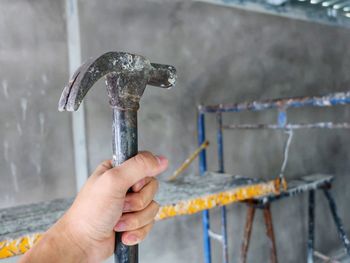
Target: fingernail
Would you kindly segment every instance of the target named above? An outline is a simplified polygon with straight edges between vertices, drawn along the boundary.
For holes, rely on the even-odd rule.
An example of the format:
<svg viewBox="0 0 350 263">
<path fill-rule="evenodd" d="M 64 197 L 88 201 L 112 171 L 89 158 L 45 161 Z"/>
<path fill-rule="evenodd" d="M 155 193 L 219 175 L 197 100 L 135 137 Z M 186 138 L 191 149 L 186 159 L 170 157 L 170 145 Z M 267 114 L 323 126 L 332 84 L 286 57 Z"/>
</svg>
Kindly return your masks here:
<svg viewBox="0 0 350 263">
<path fill-rule="evenodd" d="M 128 202 L 126 202 L 124 203 L 123 212 L 127 212 L 131 211 L 131 204 Z"/>
<path fill-rule="evenodd" d="M 126 230 L 127 226 L 125 222 L 121 221 L 120 220 L 114 228 L 115 231 L 121 232 Z"/>
<path fill-rule="evenodd" d="M 131 234 L 127 236 L 128 243 L 133 244 L 135 244 L 139 242 L 139 240 L 138 236 L 135 235 L 135 234 Z"/>
<path fill-rule="evenodd" d="M 167 158 L 166 157 L 161 155 L 157 155 L 156 157 L 159 164 L 162 165 L 166 163 L 167 162 Z"/>
</svg>

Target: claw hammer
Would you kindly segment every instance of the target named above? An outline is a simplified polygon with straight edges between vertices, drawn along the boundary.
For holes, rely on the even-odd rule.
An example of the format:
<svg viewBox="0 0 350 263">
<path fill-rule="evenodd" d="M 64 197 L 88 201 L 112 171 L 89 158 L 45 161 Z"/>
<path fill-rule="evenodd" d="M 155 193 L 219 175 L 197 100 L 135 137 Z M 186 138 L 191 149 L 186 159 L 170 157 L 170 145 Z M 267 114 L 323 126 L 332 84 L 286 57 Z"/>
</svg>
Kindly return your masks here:
<svg viewBox="0 0 350 263">
<path fill-rule="evenodd" d="M 155 86 L 163 88 L 170 88 L 175 85 L 176 77 L 176 71 L 173 66 L 150 63 L 150 61 L 142 56 L 123 52 L 108 52 L 95 59 L 90 59 L 78 68 L 63 91 L 59 103 L 59 111 L 76 111 L 90 88 L 101 78 L 105 76 L 109 103 L 113 110 L 113 118 L 112 127 L 113 135 L 112 139 L 113 155 L 113 166 L 119 165 L 128 159 L 136 155 L 138 151 L 137 132 L 137 112 L 139 108 L 139 101 L 147 85 Z M 138 263 L 138 246 L 126 246 L 121 241 L 121 234 L 116 232 L 115 251 L 115 263 Z"/>
</svg>

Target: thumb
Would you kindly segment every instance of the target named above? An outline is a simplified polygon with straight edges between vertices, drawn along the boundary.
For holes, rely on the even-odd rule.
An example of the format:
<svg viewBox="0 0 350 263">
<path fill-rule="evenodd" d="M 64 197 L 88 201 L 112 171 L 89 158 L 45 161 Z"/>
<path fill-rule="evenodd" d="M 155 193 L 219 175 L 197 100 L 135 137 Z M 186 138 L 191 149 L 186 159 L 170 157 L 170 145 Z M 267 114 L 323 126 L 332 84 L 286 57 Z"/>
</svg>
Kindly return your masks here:
<svg viewBox="0 0 350 263">
<path fill-rule="evenodd" d="M 122 164 L 109 170 L 105 172 L 105 176 L 112 177 L 113 184 L 120 189 L 117 190 L 126 192 L 136 183 L 142 179 L 146 177 L 153 177 L 165 171 L 168 166 L 168 161 L 165 157 L 161 156 L 156 156 L 149 152 L 140 152 L 135 156 L 126 161 Z"/>
</svg>

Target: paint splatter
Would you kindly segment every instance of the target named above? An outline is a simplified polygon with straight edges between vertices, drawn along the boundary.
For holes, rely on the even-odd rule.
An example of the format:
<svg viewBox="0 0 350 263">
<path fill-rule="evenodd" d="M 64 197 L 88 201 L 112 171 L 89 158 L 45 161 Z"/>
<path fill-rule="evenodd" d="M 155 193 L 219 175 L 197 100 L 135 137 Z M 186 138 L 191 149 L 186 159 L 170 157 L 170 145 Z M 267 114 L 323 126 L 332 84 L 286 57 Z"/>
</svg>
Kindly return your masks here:
<svg viewBox="0 0 350 263">
<path fill-rule="evenodd" d="M 26 119 L 27 108 L 28 102 L 26 98 L 21 98 L 21 102 L 22 116 L 22 120 L 25 121 Z"/>
<path fill-rule="evenodd" d="M 8 99 L 9 96 L 8 91 L 8 85 L 7 80 L 3 80 L 2 82 L 3 92 L 6 99 Z"/>
<path fill-rule="evenodd" d="M 9 149 L 9 144 L 6 140 L 3 142 L 4 152 L 4 157 L 6 162 L 8 162 L 9 158 L 9 151 L 8 153 Z"/>
<path fill-rule="evenodd" d="M 17 125 L 17 129 L 18 133 L 21 137 L 23 135 L 23 131 L 20 123 L 17 123 L 16 127 Z"/>
<path fill-rule="evenodd" d="M 11 173 L 14 187 L 16 192 L 19 192 L 19 188 L 17 176 L 17 169 L 16 165 L 12 162 L 11 163 Z"/>
<path fill-rule="evenodd" d="M 45 118 L 44 113 L 40 112 L 39 115 L 40 130 L 40 134 L 42 135 L 44 134 L 44 130 Z"/>
</svg>

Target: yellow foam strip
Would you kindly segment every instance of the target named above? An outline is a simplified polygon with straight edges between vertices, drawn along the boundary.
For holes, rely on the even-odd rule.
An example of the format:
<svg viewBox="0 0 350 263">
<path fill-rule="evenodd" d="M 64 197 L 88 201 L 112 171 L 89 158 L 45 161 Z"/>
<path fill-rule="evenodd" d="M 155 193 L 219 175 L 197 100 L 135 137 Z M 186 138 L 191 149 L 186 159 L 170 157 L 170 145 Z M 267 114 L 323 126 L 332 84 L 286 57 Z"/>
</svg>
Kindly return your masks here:
<svg viewBox="0 0 350 263">
<path fill-rule="evenodd" d="M 277 194 L 280 192 L 281 186 L 285 191 L 287 188 L 287 184 L 284 180 L 281 185 L 279 178 L 268 182 L 240 187 L 233 190 L 230 190 L 193 199 L 179 202 L 175 204 L 161 207 L 156 217 L 156 220 L 161 220 L 172 217 L 192 214 L 219 206 L 226 205 L 235 202 L 237 202 L 273 193 Z M 27 251 L 41 238 L 42 234 L 41 233 L 37 233 L 17 238 L 19 239 L 0 241 L 0 259 L 6 258 L 23 254 Z"/>
<path fill-rule="evenodd" d="M 17 239 L 11 240 L 0 241 L 0 259 L 6 258 L 14 256 L 23 254 L 27 251 L 41 238 L 42 234 L 38 233 L 37 234 L 33 234 L 21 237 Z"/>
</svg>

